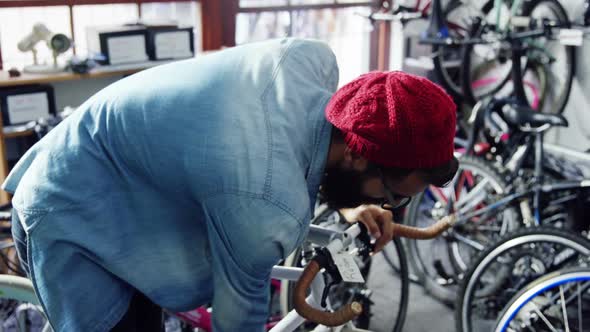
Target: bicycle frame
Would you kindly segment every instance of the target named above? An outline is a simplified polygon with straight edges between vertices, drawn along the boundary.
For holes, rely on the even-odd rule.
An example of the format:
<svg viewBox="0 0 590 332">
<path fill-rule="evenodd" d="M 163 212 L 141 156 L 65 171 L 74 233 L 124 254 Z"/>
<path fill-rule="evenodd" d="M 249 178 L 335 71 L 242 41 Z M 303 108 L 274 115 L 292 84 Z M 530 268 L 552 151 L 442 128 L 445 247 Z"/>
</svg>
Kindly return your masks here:
<svg viewBox="0 0 590 332">
<path fill-rule="evenodd" d="M 334 230 L 311 224 L 307 240 L 317 245 L 326 246 L 331 253 L 336 253 L 347 247 L 360 233 L 360 227 L 356 225 L 350 227 L 344 232 Z M 305 318 L 301 317 L 294 309 L 290 313 L 281 319 L 281 320 L 266 324 L 266 329 L 272 332 L 288 332 L 293 331 L 305 322 Z M 203 328 L 208 331 L 210 330 L 211 313 L 207 311 L 203 306 L 189 312 L 181 313 L 176 313 L 175 315 L 195 327 Z M 324 291 L 325 283 L 322 274 L 318 274 L 312 284 L 311 291 L 311 295 L 306 299 L 309 304 L 316 308 L 331 310 L 329 299 L 325 299 L 327 305 L 324 309 L 320 304 L 320 300 Z M 272 268 L 271 275 L 271 279 L 276 280 L 281 280 L 298 281 L 303 272 L 304 268 L 286 267 L 277 265 Z M 331 328 L 321 325 L 315 328 L 314 331 L 325 331 L 362 332 L 367 330 L 355 328 L 353 324 L 349 322 L 345 325 L 337 328 Z M 321 214 L 321 209 L 316 213 Z"/>
<path fill-rule="evenodd" d="M 361 232 L 360 227 L 356 225 L 349 227 L 344 233 L 332 230 L 316 225 L 310 225 L 309 238 L 318 243 L 330 243 L 326 246 L 330 252 L 336 253 L 347 247 Z M 327 304 L 326 308 L 322 308 L 320 302 L 325 286 L 323 275 L 319 274 L 314 278 L 311 288 L 311 294 L 307 297 L 306 301 L 312 306 L 319 309 L 331 309 L 329 299 L 326 299 Z M 272 332 L 291 332 L 305 322 L 305 319 L 298 314 L 294 309 L 270 330 Z M 275 266 L 270 274 L 272 278 L 297 281 L 303 272 L 304 268 L 295 268 L 291 267 Z M 345 325 L 334 329 L 337 331 L 361 332 L 366 330 L 356 328 L 353 324 L 349 322 Z M 331 328 L 319 325 L 313 331 L 331 331 Z"/>
</svg>

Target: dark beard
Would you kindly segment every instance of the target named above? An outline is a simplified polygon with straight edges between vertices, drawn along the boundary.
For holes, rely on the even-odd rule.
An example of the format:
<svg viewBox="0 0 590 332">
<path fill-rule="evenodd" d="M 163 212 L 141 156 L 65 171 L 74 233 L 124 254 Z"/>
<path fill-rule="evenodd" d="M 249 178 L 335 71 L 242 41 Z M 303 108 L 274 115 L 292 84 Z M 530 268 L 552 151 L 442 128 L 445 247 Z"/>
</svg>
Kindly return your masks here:
<svg viewBox="0 0 590 332">
<path fill-rule="evenodd" d="M 350 208 L 354 208 L 363 204 L 376 204 L 380 205 L 384 200 L 381 198 L 375 198 L 367 196 L 362 193 L 363 182 L 367 179 L 366 175 L 360 172 L 353 170 L 345 170 L 338 168 L 326 168 L 325 175 L 320 188 L 321 200 L 327 203 L 329 207 L 333 209 Z"/>
</svg>

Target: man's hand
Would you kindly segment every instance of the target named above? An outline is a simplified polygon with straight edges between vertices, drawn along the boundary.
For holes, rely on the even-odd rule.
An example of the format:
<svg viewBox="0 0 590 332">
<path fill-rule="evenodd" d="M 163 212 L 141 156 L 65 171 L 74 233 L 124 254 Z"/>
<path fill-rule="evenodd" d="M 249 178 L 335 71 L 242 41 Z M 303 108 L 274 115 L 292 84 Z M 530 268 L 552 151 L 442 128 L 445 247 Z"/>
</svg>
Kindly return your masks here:
<svg viewBox="0 0 590 332">
<path fill-rule="evenodd" d="M 370 234 L 376 239 L 374 253 L 378 252 L 393 238 L 393 216 L 391 212 L 376 205 L 362 205 L 353 209 L 340 209 L 340 212 L 348 222 L 362 222 L 367 228 Z"/>
</svg>

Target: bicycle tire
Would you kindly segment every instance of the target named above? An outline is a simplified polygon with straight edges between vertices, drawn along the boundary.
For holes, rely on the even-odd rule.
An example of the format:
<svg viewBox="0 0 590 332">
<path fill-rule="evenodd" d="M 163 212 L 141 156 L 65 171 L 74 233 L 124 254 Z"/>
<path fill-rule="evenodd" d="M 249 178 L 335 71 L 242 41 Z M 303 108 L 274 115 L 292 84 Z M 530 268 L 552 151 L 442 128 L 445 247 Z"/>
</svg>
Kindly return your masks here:
<svg viewBox="0 0 590 332">
<path fill-rule="evenodd" d="M 444 236 L 437 239 L 424 241 L 410 240 L 405 240 L 409 255 L 409 261 L 414 271 L 427 293 L 441 301 L 449 305 L 453 305 L 456 300 L 456 290 L 457 284 L 444 285 L 439 282 L 440 276 L 437 272 L 436 261 L 426 260 L 433 258 L 441 258 L 441 263 L 446 262 L 446 267 L 454 270 L 448 275 L 459 278 L 462 272 L 467 269 L 467 262 L 457 263 L 454 257 L 460 249 L 457 243 L 453 244 L 451 239 L 447 240 Z M 466 169 L 472 172 L 485 176 L 493 185 L 495 191 L 499 194 L 503 194 L 505 189 L 508 185 L 505 181 L 502 173 L 485 161 L 481 159 L 471 156 L 462 156 L 460 159 L 460 169 Z M 423 209 L 421 205 L 428 197 L 425 198 L 425 192 L 418 195 L 413 199 L 408 208 L 404 223 L 413 226 L 424 226 L 433 222 L 432 212 L 435 208 L 434 204 L 429 216 L 424 215 L 427 220 L 421 221 Z M 443 247 L 447 252 L 443 253 L 443 248 L 433 248 L 429 250 L 429 246 L 438 245 Z M 435 252 L 440 257 L 434 257 Z M 443 217 L 436 215 L 437 218 Z M 468 258 L 472 256 L 467 254 Z"/>
<path fill-rule="evenodd" d="M 555 69 L 560 72 L 565 70 L 566 76 L 563 88 L 556 101 L 552 103 L 548 104 L 546 108 L 540 109 L 543 112 L 548 112 L 559 114 L 563 112 L 568 103 L 575 73 L 576 63 L 576 57 L 575 46 L 564 46 L 565 63 L 563 67 Z M 559 1 L 555 0 L 534 0 L 526 3 L 524 9 L 524 16 L 533 16 L 536 9 L 540 8 L 542 6 L 547 6 L 551 8 L 558 17 L 559 22 L 563 24 L 568 28 L 572 25 L 565 10 Z M 551 82 L 555 82 L 555 79 L 547 79 L 547 92 L 558 90 L 553 87 Z M 550 73 L 549 66 L 550 65 L 544 64 L 545 73 Z M 547 93 L 543 93 L 543 97 L 544 103 L 546 103 Z M 556 45 L 560 44 L 556 41 Z"/>
<path fill-rule="evenodd" d="M 460 287 L 455 311 L 456 329 L 457 332 L 470 331 L 474 331 L 470 317 L 471 312 L 470 301 L 475 294 L 475 289 L 485 269 L 498 257 L 514 247 L 526 244 L 550 243 L 559 244 L 576 251 L 582 255 L 590 256 L 590 241 L 582 236 L 574 233 L 554 228 L 543 226 L 519 230 L 500 239 L 488 247 L 475 258 L 470 268 L 466 273 Z"/>
<path fill-rule="evenodd" d="M 34 288 L 30 280 L 24 277 L 9 275 L 0 275 L 0 300 L 8 300 L 31 304 L 33 309 L 41 315 L 42 322 L 44 326 L 43 328 L 43 332 L 48 332 L 53 331 L 50 326 L 44 314 L 34 290 Z"/>
<path fill-rule="evenodd" d="M 498 318 L 494 331 L 497 332 L 503 332 L 509 324 L 511 319 L 518 313 L 523 306 L 535 297 L 539 293 L 549 289 L 569 282 L 578 281 L 590 281 L 590 267 L 578 267 L 558 271 L 548 274 L 537 279 L 529 284 L 515 295 L 505 307 Z"/>
<path fill-rule="evenodd" d="M 408 308 L 409 294 L 409 286 L 410 282 L 409 277 L 407 257 L 402 243 L 398 238 L 394 238 L 392 247 L 395 248 L 396 254 L 397 262 L 393 262 L 392 256 L 385 258 L 386 253 L 383 250 L 384 260 L 388 265 L 392 263 L 397 263 L 397 269 L 396 274 L 399 274 L 400 288 L 399 304 L 396 317 L 392 329 L 393 332 L 402 332 Z M 288 282 L 282 285 L 280 297 L 282 312 L 283 316 L 293 309 L 292 303 L 292 299 L 294 287 L 294 282 Z M 297 250 L 290 255 L 285 261 L 285 266 L 298 266 L 302 256 L 302 250 Z M 374 263 L 370 261 L 369 266 L 361 271 L 366 280 L 370 270 Z M 388 267 L 395 271 L 394 266 L 391 265 Z M 368 320 L 365 324 L 369 324 Z M 371 315 L 374 313 L 367 313 Z M 374 255 L 371 260 L 375 257 Z"/>
<path fill-rule="evenodd" d="M 466 98 L 462 87 L 461 64 L 462 59 L 461 55 L 462 47 L 457 45 L 443 45 L 433 44 L 432 48 L 434 71 L 437 81 L 447 92 L 453 96 L 462 100 Z M 467 30 L 468 23 L 462 21 L 463 25 L 459 24 L 456 20 L 465 20 L 469 17 L 472 17 L 471 13 L 461 13 L 455 14 L 456 18 L 452 15 L 458 11 L 458 10 L 475 5 L 472 1 L 467 1 L 455 0 L 449 2 L 443 10 L 443 16 L 446 23 L 449 28 L 449 33 L 453 39 L 460 40 L 468 37 Z M 474 13 L 488 15 L 494 6 L 494 0 L 486 1 L 481 8 L 472 8 Z"/>
<path fill-rule="evenodd" d="M 462 46 L 461 55 L 461 81 L 462 93 L 468 103 L 473 104 L 482 99 L 494 95 L 511 95 L 514 90 L 512 75 L 513 67 L 509 57 L 494 55 L 480 63 L 475 63 L 473 55 L 477 47 L 484 48 L 491 48 L 495 46 L 470 44 Z M 567 104 L 571 90 L 575 67 L 575 50 L 573 46 L 564 46 L 564 54 L 559 58 L 565 58 L 565 63 L 559 71 L 565 72 L 565 78 L 554 102 L 549 102 L 548 96 L 557 90 L 553 85 L 556 80 L 552 80 L 545 77 L 551 71 L 549 65 L 531 58 L 525 57 L 526 62 L 522 64 L 523 89 L 530 91 L 528 99 L 533 99 L 533 103 L 527 100 L 523 101 L 533 106 L 536 99 L 540 100 L 537 110 L 547 113 L 561 113 Z M 539 8 L 546 6 L 551 9 L 557 20 L 569 27 L 570 23 L 566 12 L 557 0 L 537 0 L 524 2 L 520 15 L 529 17 Z M 479 77 L 474 73 L 487 73 L 502 67 L 497 64 L 505 65 L 501 72 L 494 77 Z M 481 37 L 483 29 L 474 29 L 470 37 L 475 38 Z M 490 82 L 491 86 L 476 92 L 476 87 L 488 85 Z M 526 74 L 532 75 L 530 81 L 524 82 Z M 479 53 L 484 53 L 480 49 Z"/>
</svg>

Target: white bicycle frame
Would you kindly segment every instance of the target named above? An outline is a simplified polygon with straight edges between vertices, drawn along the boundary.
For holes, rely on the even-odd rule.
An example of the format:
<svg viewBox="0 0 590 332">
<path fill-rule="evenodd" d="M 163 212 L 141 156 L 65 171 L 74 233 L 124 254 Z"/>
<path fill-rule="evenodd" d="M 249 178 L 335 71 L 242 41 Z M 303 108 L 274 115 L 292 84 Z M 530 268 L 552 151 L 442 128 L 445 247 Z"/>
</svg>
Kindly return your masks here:
<svg viewBox="0 0 590 332">
<path fill-rule="evenodd" d="M 360 228 L 357 224 L 350 227 L 343 232 L 336 231 L 315 225 L 311 225 L 308 237 L 313 243 L 329 243 L 326 247 L 332 254 L 343 252 L 354 240 L 360 233 Z M 311 294 L 305 299 L 310 305 L 321 310 L 325 309 L 332 310 L 328 299 L 326 308 L 322 308 L 320 304 L 321 299 L 325 286 L 323 276 L 320 272 L 312 282 L 311 289 Z M 273 332 L 290 332 L 294 330 L 305 322 L 305 318 L 301 317 L 295 310 L 292 310 L 275 325 L 270 331 Z M 301 275 L 304 269 L 291 267 L 275 266 L 271 273 L 271 278 L 294 281 L 297 281 Z M 317 326 L 313 331 L 358 332 L 369 331 L 362 329 L 358 329 L 350 322 L 342 326 L 332 328 L 321 325 Z"/>
<path fill-rule="evenodd" d="M 18 331 L 25 331 L 27 324 L 26 320 L 27 318 L 27 310 L 33 309 L 42 315 L 44 315 L 43 310 L 39 303 L 37 298 L 34 293 L 33 286 L 30 280 L 26 278 L 12 275 L 0 275 L 0 285 L 5 285 L 9 287 L 0 287 L 0 291 L 4 297 L 12 299 L 18 299 L 27 302 L 17 306 L 15 312 L 16 322 Z M 47 321 L 40 332 L 54 332 Z M 0 332 L 4 331 L 3 327 L 0 325 Z"/>
</svg>

